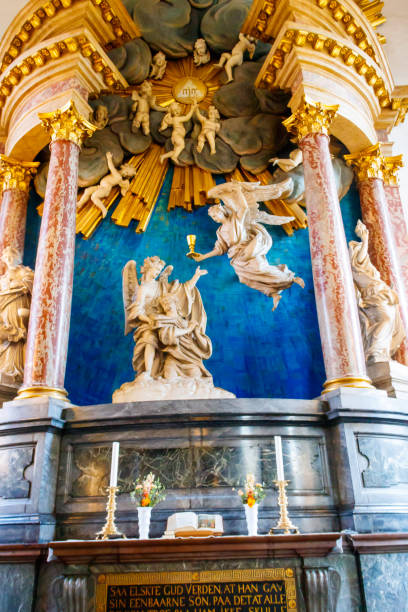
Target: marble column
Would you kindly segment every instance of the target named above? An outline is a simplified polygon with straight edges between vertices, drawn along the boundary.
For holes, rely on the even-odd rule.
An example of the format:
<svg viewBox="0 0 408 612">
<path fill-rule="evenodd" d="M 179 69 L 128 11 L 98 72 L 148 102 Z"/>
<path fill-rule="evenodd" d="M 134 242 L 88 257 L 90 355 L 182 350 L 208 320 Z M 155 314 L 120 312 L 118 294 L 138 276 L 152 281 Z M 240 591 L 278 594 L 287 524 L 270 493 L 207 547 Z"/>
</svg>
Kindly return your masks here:
<svg viewBox="0 0 408 612">
<path fill-rule="evenodd" d="M 397 292 L 399 300 L 401 317 L 406 334 L 408 330 L 408 275 L 404 274 L 404 263 L 397 249 L 397 242 L 404 245 L 408 245 L 408 238 L 406 234 L 406 222 L 402 225 L 404 219 L 402 205 L 398 206 L 394 199 L 391 203 L 395 206 L 391 212 L 390 208 L 390 201 L 387 197 L 384 185 L 384 176 L 386 172 L 386 160 L 382 154 L 378 143 L 356 154 L 345 156 L 346 162 L 354 168 L 358 183 L 363 221 L 370 232 L 369 253 L 372 263 L 378 270 L 383 281 Z M 402 343 L 397 356 L 398 362 L 408 366 L 408 336 Z M 405 255 L 406 261 L 408 253 L 406 246 L 402 246 L 401 250 Z"/>
<path fill-rule="evenodd" d="M 6 247 L 12 247 L 17 249 L 22 259 L 24 248 L 24 242 L 26 225 L 27 205 L 31 178 L 35 173 L 39 163 L 35 162 L 30 163 L 9 158 L 4 155 L 0 155 L 0 179 L 2 183 L 2 198 L 0 208 L 0 255 Z M 0 274 L 4 265 L 0 262 Z"/>
<path fill-rule="evenodd" d="M 319 103 L 314 104 L 303 101 L 298 110 L 283 124 L 296 136 L 303 154 L 305 189 L 313 277 L 318 318 L 324 361 L 327 379 L 325 383 L 323 392 L 328 392 L 340 387 L 372 388 L 367 375 L 356 298 L 346 240 L 330 153 L 328 131 L 338 107 L 326 106 Z"/>
<path fill-rule="evenodd" d="M 64 386 L 70 319 L 73 279 L 78 169 L 78 157 L 83 138 L 92 134 L 96 128 L 80 115 L 71 101 L 63 108 L 50 113 L 41 114 L 40 118 L 51 137 L 51 154 L 37 254 L 25 359 L 24 382 L 17 399 L 40 396 L 48 396 L 66 400 L 67 395 Z"/>
</svg>

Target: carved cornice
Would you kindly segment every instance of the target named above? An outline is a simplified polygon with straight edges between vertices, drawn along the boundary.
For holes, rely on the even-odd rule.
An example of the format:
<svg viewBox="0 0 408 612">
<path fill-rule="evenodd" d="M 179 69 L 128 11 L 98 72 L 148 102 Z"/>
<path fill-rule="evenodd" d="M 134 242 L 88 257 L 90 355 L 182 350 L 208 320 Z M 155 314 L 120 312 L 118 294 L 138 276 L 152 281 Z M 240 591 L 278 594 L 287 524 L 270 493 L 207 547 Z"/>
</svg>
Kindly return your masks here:
<svg viewBox="0 0 408 612">
<path fill-rule="evenodd" d="M 98 128 L 85 119 L 77 110 L 74 103 L 71 101 L 62 108 L 52 112 L 39 114 L 39 117 L 45 128 L 49 133 L 52 141 L 63 140 L 68 140 L 81 147 L 84 138 L 92 135 Z"/>
<path fill-rule="evenodd" d="M 399 181 L 398 172 L 403 166 L 403 155 L 402 155 L 388 157 L 384 157 L 383 175 L 385 184 L 391 186 L 399 186 Z"/>
<path fill-rule="evenodd" d="M 101 74 L 105 83 L 111 90 L 122 89 L 123 85 L 116 78 L 112 69 L 103 56 L 99 53 L 91 40 L 85 35 L 78 35 L 55 42 L 55 40 L 51 43 L 37 50 L 31 55 L 25 57 L 19 64 L 15 66 L 7 73 L 3 77 L 0 81 L 0 113 L 6 102 L 7 97 L 11 94 L 15 86 L 19 84 L 22 79 L 47 63 L 57 59 L 66 54 L 80 52 L 91 64 L 93 71 Z"/>
<path fill-rule="evenodd" d="M 386 18 L 381 12 L 385 3 L 380 0 L 355 0 L 356 3 L 363 12 L 371 24 L 374 29 L 380 25 L 386 22 Z"/>
<path fill-rule="evenodd" d="M 383 179 L 385 174 L 383 174 L 385 163 L 385 159 L 381 151 L 381 145 L 378 143 L 355 154 L 344 155 L 344 158 L 349 166 L 353 167 L 358 183 L 373 178 Z"/>
<path fill-rule="evenodd" d="M 254 1 L 242 28 L 243 32 L 265 42 L 271 42 L 271 36 L 266 34 L 268 23 L 275 13 L 277 6 L 278 0 L 264 0 L 261 2 Z"/>
<path fill-rule="evenodd" d="M 27 18 L 21 28 L 15 35 L 5 54 L 3 55 L 0 66 L 0 74 L 2 74 L 15 59 L 22 53 L 35 32 L 43 27 L 49 20 L 54 18 L 59 13 L 70 8 L 75 4 L 79 3 L 81 0 L 51 0 L 42 5 L 30 15 Z M 102 18 L 111 28 L 115 39 L 111 46 L 116 46 L 131 40 L 132 36 L 111 7 L 109 0 L 91 0 L 92 4 L 100 9 Z"/>
<path fill-rule="evenodd" d="M 334 118 L 339 107 L 337 106 L 330 106 L 319 103 L 311 103 L 303 99 L 302 103 L 296 112 L 282 123 L 290 133 L 294 134 L 298 142 L 303 138 L 309 134 L 316 133 L 328 134 L 330 126 Z"/>
<path fill-rule="evenodd" d="M 0 153 L 0 174 L 1 190 L 3 191 L 11 189 L 16 189 L 28 193 L 31 179 L 36 173 L 39 162 L 26 162 L 12 159 Z"/>
<path fill-rule="evenodd" d="M 281 37 L 272 57 L 268 56 L 265 64 L 260 74 L 260 78 L 256 85 L 257 87 L 272 88 L 275 82 L 277 71 L 283 68 L 288 54 L 296 47 L 309 47 L 320 53 L 324 53 L 335 59 L 341 60 L 345 65 L 353 68 L 360 76 L 364 77 L 368 84 L 372 87 L 381 108 L 392 108 L 391 96 L 387 89 L 379 70 L 368 58 L 361 55 L 354 49 L 326 34 L 311 31 L 305 28 L 300 29 L 288 28 Z"/>
</svg>

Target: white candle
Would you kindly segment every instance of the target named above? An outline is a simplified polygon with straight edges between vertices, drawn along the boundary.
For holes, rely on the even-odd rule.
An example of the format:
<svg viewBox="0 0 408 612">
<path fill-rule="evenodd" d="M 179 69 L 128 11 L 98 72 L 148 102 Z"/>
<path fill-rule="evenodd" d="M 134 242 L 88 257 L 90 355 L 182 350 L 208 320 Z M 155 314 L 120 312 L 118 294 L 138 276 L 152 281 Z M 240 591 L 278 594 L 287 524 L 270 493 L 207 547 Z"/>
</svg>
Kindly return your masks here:
<svg viewBox="0 0 408 612">
<path fill-rule="evenodd" d="M 120 445 L 119 442 L 113 442 L 112 449 L 111 467 L 110 480 L 110 487 L 116 487 L 117 485 L 118 470 L 119 450 Z"/>
<path fill-rule="evenodd" d="M 276 459 L 277 473 L 277 480 L 281 481 L 285 480 L 284 475 L 283 461 L 282 446 L 281 437 L 279 436 L 274 436 L 275 448 Z"/>
</svg>

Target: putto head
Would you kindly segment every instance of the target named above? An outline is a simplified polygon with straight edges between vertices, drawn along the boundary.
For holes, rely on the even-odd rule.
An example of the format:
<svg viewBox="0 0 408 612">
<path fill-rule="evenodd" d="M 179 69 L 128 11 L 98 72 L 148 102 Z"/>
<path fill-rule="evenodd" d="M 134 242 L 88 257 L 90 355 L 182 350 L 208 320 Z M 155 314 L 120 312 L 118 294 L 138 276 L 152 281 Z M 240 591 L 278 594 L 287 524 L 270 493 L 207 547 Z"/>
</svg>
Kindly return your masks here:
<svg viewBox="0 0 408 612">
<path fill-rule="evenodd" d="M 1 255 L 1 260 L 9 267 L 14 267 L 22 263 L 22 257 L 20 252 L 14 247 L 9 246 L 5 247 Z"/>
<path fill-rule="evenodd" d="M 144 265 L 140 268 L 144 278 L 145 277 L 156 278 L 160 274 L 166 263 L 157 256 L 151 256 L 153 257 L 147 257 L 144 261 Z"/>
<path fill-rule="evenodd" d="M 121 165 L 120 170 L 122 177 L 126 178 L 130 178 L 135 176 L 137 171 L 134 167 L 129 164 L 126 163 Z"/>
</svg>

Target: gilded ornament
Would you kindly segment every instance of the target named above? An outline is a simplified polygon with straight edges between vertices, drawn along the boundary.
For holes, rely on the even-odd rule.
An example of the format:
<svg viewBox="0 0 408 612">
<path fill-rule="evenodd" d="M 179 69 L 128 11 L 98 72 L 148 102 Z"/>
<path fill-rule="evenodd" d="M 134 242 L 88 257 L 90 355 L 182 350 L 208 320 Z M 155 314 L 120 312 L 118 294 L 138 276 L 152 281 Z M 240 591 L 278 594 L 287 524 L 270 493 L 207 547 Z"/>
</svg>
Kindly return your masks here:
<svg viewBox="0 0 408 612">
<path fill-rule="evenodd" d="M 369 147 L 360 152 L 353 154 L 345 155 L 344 158 L 349 166 L 353 167 L 354 169 L 358 183 L 371 178 L 376 178 L 383 179 L 384 175 L 383 172 L 385 164 L 384 156 L 382 154 L 380 145 L 378 142 L 377 144 Z"/>
<path fill-rule="evenodd" d="M 397 156 L 387 157 L 384 158 L 384 164 L 383 168 L 384 184 L 391 186 L 395 186 L 399 185 L 399 180 L 398 173 L 399 169 L 403 167 L 403 154 Z"/>
<path fill-rule="evenodd" d="M 45 128 L 51 136 L 51 141 L 62 140 L 68 140 L 81 147 L 84 137 L 90 137 L 96 131 L 97 127 L 92 124 L 83 117 L 77 110 L 73 101 L 71 100 L 63 107 L 54 111 L 46 113 L 40 113 L 39 117 Z"/>
<path fill-rule="evenodd" d="M 1 187 L 3 191 L 11 189 L 15 189 L 26 192 L 28 193 L 31 179 L 35 174 L 40 162 L 26 162 L 12 159 L 2 154 L 0 156 L 0 173 Z"/>
<path fill-rule="evenodd" d="M 294 134 L 297 141 L 300 142 L 307 134 L 318 133 L 327 134 L 339 107 L 338 105 L 325 105 L 318 102 L 314 103 L 308 102 L 304 99 L 296 112 L 283 122 L 288 132 Z"/>
</svg>

